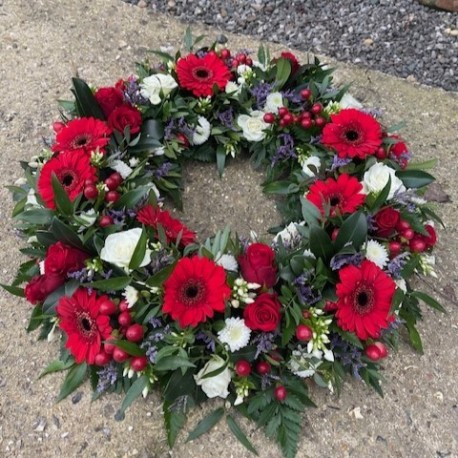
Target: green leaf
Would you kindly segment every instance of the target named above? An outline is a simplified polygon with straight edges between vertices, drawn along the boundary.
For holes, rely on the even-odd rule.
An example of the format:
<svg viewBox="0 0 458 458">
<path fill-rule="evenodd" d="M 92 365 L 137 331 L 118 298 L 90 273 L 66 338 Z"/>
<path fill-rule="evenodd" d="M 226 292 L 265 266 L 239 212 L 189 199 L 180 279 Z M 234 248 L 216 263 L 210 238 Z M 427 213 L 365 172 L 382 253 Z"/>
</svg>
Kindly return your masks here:
<svg viewBox="0 0 458 458">
<path fill-rule="evenodd" d="M 83 245 L 80 238 L 75 231 L 56 217 L 54 217 L 51 226 L 50 230 L 56 239 L 79 249 L 83 249 Z"/>
<path fill-rule="evenodd" d="M 33 209 L 25 211 L 21 213 L 16 216 L 17 219 L 29 223 L 39 225 L 49 225 L 55 213 L 51 210 L 42 208 L 44 209 Z"/>
<path fill-rule="evenodd" d="M 224 408 L 220 407 L 203 418 L 189 434 L 186 440 L 188 442 L 194 440 L 210 430 L 213 427 L 220 421 L 224 414 Z"/>
<path fill-rule="evenodd" d="M 290 188 L 291 182 L 286 180 L 284 181 L 277 181 L 269 183 L 263 186 L 263 189 L 264 193 L 269 194 L 287 195 L 290 194 Z"/>
<path fill-rule="evenodd" d="M 24 289 L 16 286 L 13 286 L 4 284 L 0 284 L 0 286 L 11 294 L 12 294 L 19 297 L 25 297 Z"/>
<path fill-rule="evenodd" d="M 366 239 L 368 230 L 366 216 L 361 212 L 357 212 L 348 217 L 342 225 L 335 241 L 335 245 L 336 251 L 341 250 L 347 242 L 352 242 L 353 247 L 358 251 Z"/>
<path fill-rule="evenodd" d="M 109 342 L 114 344 L 117 347 L 127 352 L 129 355 L 134 356 L 143 356 L 145 355 L 145 351 L 141 349 L 138 345 L 132 342 L 125 340 L 111 340 L 110 338 Z"/>
<path fill-rule="evenodd" d="M 276 73 L 275 86 L 277 89 L 281 89 L 287 81 L 291 73 L 291 64 L 289 60 L 287 59 L 281 58 L 277 60 L 276 65 L 277 71 Z"/>
<path fill-rule="evenodd" d="M 42 324 L 43 320 L 43 312 L 41 307 L 39 306 L 35 306 L 33 310 L 26 330 L 27 332 L 31 332 L 35 330 Z"/>
<path fill-rule="evenodd" d="M 135 381 L 130 387 L 125 396 L 123 400 L 120 408 L 116 414 L 116 418 L 119 419 L 123 418 L 126 410 L 132 403 L 136 399 L 141 395 L 144 388 L 148 386 L 148 379 L 146 375 L 143 375 Z"/>
<path fill-rule="evenodd" d="M 438 302 L 433 298 L 427 294 L 419 291 L 415 291 L 410 294 L 410 295 L 417 298 L 421 300 L 431 307 L 443 313 L 447 313 L 444 307 Z"/>
<path fill-rule="evenodd" d="M 74 95 L 75 95 L 78 113 L 82 117 L 93 117 L 98 119 L 105 120 L 104 114 L 102 110 L 98 104 L 89 86 L 82 79 L 76 78 L 72 78 L 73 87 L 73 91 Z"/>
<path fill-rule="evenodd" d="M 220 176 L 221 177 L 222 177 L 224 170 L 226 158 L 226 153 L 223 146 L 219 145 L 216 151 L 216 155 L 217 169 Z"/>
<path fill-rule="evenodd" d="M 321 258 L 326 263 L 328 262 L 334 253 L 333 245 L 331 240 L 327 233 L 321 227 L 315 226 L 310 229 L 310 249 L 317 259 Z"/>
<path fill-rule="evenodd" d="M 96 289 L 102 291 L 115 291 L 123 289 L 130 284 L 132 280 L 131 277 L 123 276 L 125 277 L 118 277 L 101 280 L 98 280 L 93 282 L 82 284 L 84 286 Z"/>
<path fill-rule="evenodd" d="M 186 417 L 185 413 L 171 409 L 170 403 L 164 401 L 163 406 L 163 414 L 165 427 L 167 435 L 167 441 L 170 448 L 174 446 L 177 437 L 179 433 L 183 427 L 186 421 Z"/>
<path fill-rule="evenodd" d="M 192 52 L 193 44 L 193 40 L 191 28 L 188 26 L 185 33 L 183 45 L 184 45 L 184 49 L 189 53 Z"/>
<path fill-rule="evenodd" d="M 408 331 L 410 341 L 415 350 L 422 354 L 423 352 L 423 347 L 420 335 L 417 330 L 415 324 L 411 321 L 407 321 L 406 319 L 405 325 Z"/>
<path fill-rule="evenodd" d="M 304 220 L 308 226 L 317 226 L 319 220 L 321 216 L 319 209 L 313 204 L 305 198 L 301 196 L 300 201 L 301 199 L 301 205 L 302 215 Z"/>
<path fill-rule="evenodd" d="M 139 187 L 127 192 L 121 196 L 121 198 L 117 201 L 113 207 L 115 209 L 132 208 L 148 193 L 151 188 L 147 186 L 139 186 Z"/>
<path fill-rule="evenodd" d="M 175 370 L 179 368 L 183 370 L 184 369 L 190 367 L 195 367 L 195 365 L 186 357 L 179 355 L 175 355 L 163 358 L 158 362 L 157 361 L 154 367 L 156 371 L 164 371 Z"/>
<path fill-rule="evenodd" d="M 396 175 L 403 183 L 407 188 L 420 188 L 426 186 L 436 180 L 434 177 L 428 173 L 421 170 L 404 170 L 402 171 L 397 171 Z"/>
<path fill-rule="evenodd" d="M 58 360 L 53 361 L 47 365 L 47 366 L 38 377 L 39 379 L 50 373 L 52 373 L 66 370 L 73 366 L 75 363 L 73 359 L 70 359 L 66 361 Z"/>
<path fill-rule="evenodd" d="M 65 398 L 69 395 L 81 385 L 84 381 L 86 377 L 87 371 L 87 366 L 86 362 L 81 364 L 77 364 L 70 368 L 64 381 L 59 394 L 57 398 L 56 402 L 59 402 Z"/>
<path fill-rule="evenodd" d="M 141 265 L 145 257 L 148 239 L 146 230 L 143 226 L 141 234 L 132 256 L 131 260 L 129 264 L 129 269 L 135 270 Z"/>
<path fill-rule="evenodd" d="M 371 206 L 370 207 L 372 211 L 373 212 L 374 212 L 380 208 L 386 201 L 391 189 L 391 176 L 388 176 L 388 181 L 384 188 L 382 190 L 377 196 L 375 200 Z"/>
<path fill-rule="evenodd" d="M 170 275 L 171 274 L 175 267 L 175 263 L 174 263 L 162 269 L 155 274 L 146 281 L 146 285 L 147 285 L 151 287 L 161 287 L 165 281 Z"/>
<path fill-rule="evenodd" d="M 54 194 L 54 201 L 58 210 L 64 215 L 69 216 L 73 215 L 73 205 L 69 198 L 67 193 L 60 182 L 55 173 L 52 173 L 52 186 Z"/>
<path fill-rule="evenodd" d="M 254 447 L 243 432 L 239 426 L 231 415 L 227 415 L 226 420 L 230 430 L 244 447 L 257 456 L 259 455 Z"/>
</svg>

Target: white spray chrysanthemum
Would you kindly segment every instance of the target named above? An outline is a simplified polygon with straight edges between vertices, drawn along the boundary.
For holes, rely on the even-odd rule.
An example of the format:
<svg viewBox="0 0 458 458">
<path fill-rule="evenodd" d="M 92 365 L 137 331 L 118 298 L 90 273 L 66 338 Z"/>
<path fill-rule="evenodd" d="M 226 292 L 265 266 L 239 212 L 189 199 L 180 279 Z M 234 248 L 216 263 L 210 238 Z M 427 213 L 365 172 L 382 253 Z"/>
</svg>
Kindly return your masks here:
<svg viewBox="0 0 458 458">
<path fill-rule="evenodd" d="M 366 259 L 367 259 L 377 265 L 378 267 L 383 268 L 387 265 L 389 257 L 386 248 L 381 245 L 378 241 L 373 240 L 369 240 L 365 247 L 366 255 Z"/>
<path fill-rule="evenodd" d="M 225 327 L 217 333 L 220 341 L 227 344 L 232 352 L 237 351 L 244 347 L 249 343 L 251 332 L 250 328 L 247 327 L 243 319 L 236 317 L 231 318 L 227 318 L 225 321 Z"/>
</svg>

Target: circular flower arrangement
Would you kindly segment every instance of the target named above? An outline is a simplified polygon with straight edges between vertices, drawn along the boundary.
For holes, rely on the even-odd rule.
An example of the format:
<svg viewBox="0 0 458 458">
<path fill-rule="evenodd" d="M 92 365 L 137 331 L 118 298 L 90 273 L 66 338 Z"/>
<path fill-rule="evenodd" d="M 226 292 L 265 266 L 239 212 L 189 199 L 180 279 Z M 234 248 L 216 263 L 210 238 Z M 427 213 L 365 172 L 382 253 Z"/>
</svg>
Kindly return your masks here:
<svg viewBox="0 0 458 458">
<path fill-rule="evenodd" d="M 96 396 L 111 391 L 127 393 L 116 417 L 120 418 L 135 398 L 156 389 L 161 393 L 167 438 L 172 447 L 190 409 L 208 398 L 221 397 L 227 402 L 203 419 L 189 435 L 189 440 L 200 436 L 225 416 L 232 433 L 251 451 L 255 450 L 227 409 L 232 406 L 264 428 L 268 436 L 278 441 L 285 456 L 295 456 L 301 429 L 301 413 L 312 404 L 307 391 L 311 382 L 338 393 L 348 373 L 381 393 L 380 363 L 397 344 L 399 327 L 404 326 L 415 349 L 423 350 L 416 323 L 421 316 L 419 300 L 442 311 L 435 299 L 412 288 L 410 280 L 414 274 L 434 275 L 432 250 L 438 240 L 432 220 L 440 221 L 421 196 L 434 177 L 423 170 L 432 164 L 414 164 L 405 141 L 379 121 L 376 111 L 364 109 L 357 101 L 332 85 L 332 72 L 315 60 L 302 65 L 289 51 L 272 59 L 262 46 L 255 57 L 242 51 L 234 55 L 228 48 L 216 44 L 193 51 L 195 44 L 189 31 L 185 38 L 186 54 L 173 57 L 160 52 L 160 66 L 140 65 L 136 74 L 109 87 L 91 88 L 82 80 L 73 78 L 74 101 L 62 101 L 62 118 L 53 125 L 55 134 L 41 154 L 22 164 L 26 177 L 10 188 L 17 203 L 12 214 L 28 243 L 21 251 L 33 259 L 22 264 L 12 285 L 3 285 L 10 293 L 25 297 L 33 306 L 28 331 L 41 328 L 40 338 L 51 337 L 56 330 L 61 330 L 62 352 L 43 372 L 68 371 L 58 398 L 62 399 L 89 378 Z M 215 161 L 221 174 L 226 162 L 245 152 L 266 169 L 265 192 L 283 196 L 286 226 L 269 242 L 238 238 L 225 229 L 199 245 L 195 233 L 165 210 L 163 198 L 168 196 L 180 207 L 180 166 L 187 159 Z"/>
</svg>

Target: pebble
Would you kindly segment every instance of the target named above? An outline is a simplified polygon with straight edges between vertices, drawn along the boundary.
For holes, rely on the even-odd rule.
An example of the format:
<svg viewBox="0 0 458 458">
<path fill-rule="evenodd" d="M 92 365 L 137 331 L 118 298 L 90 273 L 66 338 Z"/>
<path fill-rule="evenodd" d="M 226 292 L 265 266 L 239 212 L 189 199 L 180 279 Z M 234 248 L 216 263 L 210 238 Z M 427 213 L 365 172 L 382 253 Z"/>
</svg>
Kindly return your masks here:
<svg viewBox="0 0 458 458">
<path fill-rule="evenodd" d="M 344 62 L 349 62 L 405 78 L 410 76 L 420 83 L 441 87 L 447 90 L 458 91 L 458 72 L 453 70 L 456 66 L 458 53 L 458 14 L 428 8 L 413 0 L 341 0 L 337 2 L 305 2 L 301 0 L 253 0 L 249 2 L 242 0 L 123 0 L 124 2 L 171 14 L 187 23 L 198 22 L 224 30 L 253 36 L 258 40 L 279 42 L 286 46 L 304 51 L 311 51 L 326 55 Z M 367 30 L 371 30 L 371 38 L 367 37 Z"/>
</svg>

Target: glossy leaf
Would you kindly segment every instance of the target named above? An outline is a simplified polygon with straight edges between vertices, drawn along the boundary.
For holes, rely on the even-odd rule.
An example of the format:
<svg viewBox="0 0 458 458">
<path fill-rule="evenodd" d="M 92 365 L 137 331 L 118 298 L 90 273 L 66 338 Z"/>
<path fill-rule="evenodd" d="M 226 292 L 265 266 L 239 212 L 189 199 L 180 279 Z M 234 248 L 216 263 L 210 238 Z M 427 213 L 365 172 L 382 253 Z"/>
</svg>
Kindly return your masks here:
<svg viewBox="0 0 458 458">
<path fill-rule="evenodd" d="M 207 432 L 217 424 L 221 419 L 224 415 L 224 408 L 220 407 L 203 418 L 189 434 L 186 440 L 188 442 L 196 439 Z"/>
<path fill-rule="evenodd" d="M 69 395 L 81 385 L 84 381 L 86 377 L 87 373 L 87 365 L 84 361 L 82 364 L 76 364 L 72 367 L 70 369 L 61 387 L 61 389 L 56 401 L 59 402 Z"/>
</svg>

